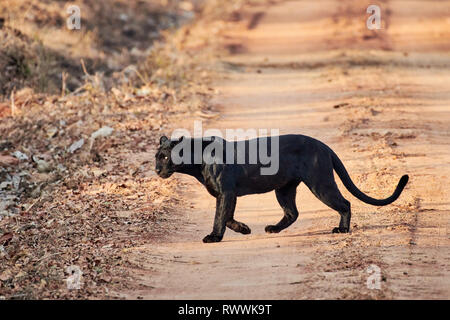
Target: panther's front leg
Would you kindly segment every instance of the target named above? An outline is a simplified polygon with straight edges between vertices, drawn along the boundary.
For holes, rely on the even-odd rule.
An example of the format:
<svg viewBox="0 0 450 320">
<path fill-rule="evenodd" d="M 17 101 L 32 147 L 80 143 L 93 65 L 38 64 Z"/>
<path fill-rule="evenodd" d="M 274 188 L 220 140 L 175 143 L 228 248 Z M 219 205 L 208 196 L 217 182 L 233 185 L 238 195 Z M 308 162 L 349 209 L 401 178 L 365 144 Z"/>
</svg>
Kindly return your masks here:
<svg viewBox="0 0 450 320">
<path fill-rule="evenodd" d="M 232 192 L 223 192 L 216 197 L 216 212 L 215 216 L 213 229 L 212 233 L 206 236 L 203 240 L 204 243 L 219 242 L 222 240 L 226 227 L 226 223 L 233 218 L 235 208 L 236 204 L 236 195 Z"/>
</svg>

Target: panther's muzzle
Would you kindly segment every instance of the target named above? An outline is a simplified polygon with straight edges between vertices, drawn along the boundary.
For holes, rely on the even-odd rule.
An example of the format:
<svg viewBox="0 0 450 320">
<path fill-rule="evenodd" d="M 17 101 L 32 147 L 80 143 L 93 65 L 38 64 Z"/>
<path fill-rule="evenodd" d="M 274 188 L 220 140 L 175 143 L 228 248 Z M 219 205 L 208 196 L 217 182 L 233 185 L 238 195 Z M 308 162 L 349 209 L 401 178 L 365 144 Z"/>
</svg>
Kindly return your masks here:
<svg viewBox="0 0 450 320">
<path fill-rule="evenodd" d="M 163 171 L 160 169 L 156 169 L 155 171 L 159 177 L 160 177 L 164 179 L 168 178 L 175 172 L 173 171 Z"/>
</svg>

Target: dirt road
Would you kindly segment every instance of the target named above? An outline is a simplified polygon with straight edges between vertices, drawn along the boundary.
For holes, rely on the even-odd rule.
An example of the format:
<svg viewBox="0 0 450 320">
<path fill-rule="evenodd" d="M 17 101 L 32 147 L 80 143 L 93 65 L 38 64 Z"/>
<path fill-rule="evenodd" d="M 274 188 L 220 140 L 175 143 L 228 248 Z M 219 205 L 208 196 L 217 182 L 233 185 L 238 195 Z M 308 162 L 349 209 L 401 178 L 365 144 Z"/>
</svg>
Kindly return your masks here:
<svg viewBox="0 0 450 320">
<path fill-rule="evenodd" d="M 280 133 L 299 133 L 315 137 L 332 147 L 343 161 L 356 184 L 369 195 L 380 198 L 390 195 L 402 174 L 410 174 L 410 181 L 399 200 L 387 207 L 372 207 L 357 200 L 337 181 L 343 194 L 352 204 L 352 232 L 348 234 L 331 234 L 331 229 L 338 225 L 339 215 L 315 198 L 303 184 L 298 187 L 297 203 L 300 213 L 298 222 L 277 235 L 264 233 L 264 226 L 278 222 L 283 215 L 273 193 L 239 198 L 235 218 L 251 226 L 252 233 L 246 236 L 227 230 L 223 242 L 205 245 L 200 240 L 211 231 L 215 201 L 197 181 L 190 177 L 176 176 L 185 187 L 185 197 L 192 200 L 192 206 L 180 212 L 179 227 L 170 237 L 159 243 L 135 248 L 129 258 L 142 267 L 133 270 L 141 289 L 119 294 L 127 298 L 162 299 L 355 299 L 450 298 L 450 244 L 449 231 L 450 205 L 449 197 L 450 171 L 450 2 L 430 1 L 425 5 L 417 1 L 380 1 L 382 12 L 382 29 L 373 31 L 366 28 L 368 2 L 362 1 L 286 1 L 240 9 L 237 21 L 230 23 L 221 37 L 225 53 L 218 58 L 217 67 L 220 75 L 213 86 L 220 92 L 212 101 L 220 115 L 218 119 L 204 123 L 204 128 L 280 129 Z M 369 289 L 366 284 L 370 264 L 380 268 L 381 290 Z M 193 119 L 187 119 L 180 127 L 192 127 Z"/>
</svg>

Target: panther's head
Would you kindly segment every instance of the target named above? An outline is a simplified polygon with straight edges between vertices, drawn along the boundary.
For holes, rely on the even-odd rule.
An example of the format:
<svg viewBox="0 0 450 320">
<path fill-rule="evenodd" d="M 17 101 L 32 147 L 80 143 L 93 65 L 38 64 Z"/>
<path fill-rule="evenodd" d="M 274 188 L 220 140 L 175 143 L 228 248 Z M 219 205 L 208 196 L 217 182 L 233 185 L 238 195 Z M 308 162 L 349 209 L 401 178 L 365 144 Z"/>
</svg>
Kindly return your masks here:
<svg viewBox="0 0 450 320">
<path fill-rule="evenodd" d="M 182 137 L 178 140 L 171 140 L 165 136 L 160 137 L 160 145 L 155 156 L 156 160 L 155 172 L 161 177 L 165 179 L 170 177 L 176 170 L 176 167 L 172 161 L 171 157 L 171 153 L 174 146 L 180 142 L 184 138 Z"/>
</svg>

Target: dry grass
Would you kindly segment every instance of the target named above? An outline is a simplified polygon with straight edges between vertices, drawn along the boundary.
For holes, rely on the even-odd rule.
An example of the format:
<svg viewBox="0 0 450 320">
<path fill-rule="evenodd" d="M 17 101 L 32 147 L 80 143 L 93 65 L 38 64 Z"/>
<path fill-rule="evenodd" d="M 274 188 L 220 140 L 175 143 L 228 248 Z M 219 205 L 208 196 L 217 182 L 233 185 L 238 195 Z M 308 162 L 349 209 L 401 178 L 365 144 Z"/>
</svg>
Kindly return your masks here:
<svg viewBox="0 0 450 320">
<path fill-rule="evenodd" d="M 0 93 L 7 98 L 14 88 L 18 90 L 23 87 L 32 87 L 36 92 L 57 93 L 62 89 L 62 73 L 67 73 L 66 86 L 67 90 L 72 91 L 83 84 L 84 73 L 80 61 L 84 59 L 87 70 L 92 73 L 99 72 L 109 77 L 130 65 L 135 64 L 146 56 L 146 51 L 153 42 L 160 39 L 160 29 L 175 29 L 183 19 L 183 12 L 178 9 L 178 1 L 156 1 L 146 2 L 134 1 L 80 0 L 71 2 L 81 8 L 81 30 L 69 30 L 65 23 L 69 15 L 66 10 L 67 5 L 64 1 L 6 0 L 0 3 L 0 17 L 5 21 L 0 31 L 0 68 L 7 71 L 0 76 Z M 113 86 L 114 77 L 111 77 L 108 89 Z"/>
</svg>

